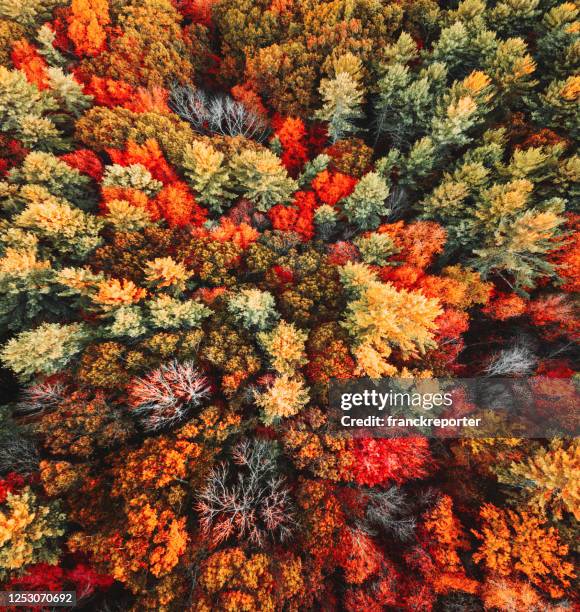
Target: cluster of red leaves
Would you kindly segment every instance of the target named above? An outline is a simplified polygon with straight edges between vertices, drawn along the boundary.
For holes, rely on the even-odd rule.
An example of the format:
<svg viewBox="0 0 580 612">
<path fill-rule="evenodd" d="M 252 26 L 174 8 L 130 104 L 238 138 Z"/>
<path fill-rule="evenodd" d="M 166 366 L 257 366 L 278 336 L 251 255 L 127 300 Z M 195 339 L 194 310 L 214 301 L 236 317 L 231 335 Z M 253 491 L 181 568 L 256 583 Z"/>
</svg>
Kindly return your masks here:
<svg viewBox="0 0 580 612">
<path fill-rule="evenodd" d="M 38 52 L 36 48 L 25 39 L 13 42 L 11 58 L 15 68 L 17 68 L 23 72 L 29 82 L 37 86 L 40 91 L 49 88 L 48 76 L 47 72 L 48 66 L 45 60 Z"/>
<path fill-rule="evenodd" d="M 6 499 L 8 493 L 16 493 L 20 491 L 26 484 L 26 480 L 20 475 L 13 472 L 9 472 L 5 478 L 0 480 L 0 503 L 3 503 Z"/>
<path fill-rule="evenodd" d="M 121 107 L 136 113 L 144 113 L 149 112 L 166 113 L 170 112 L 168 104 L 168 91 L 160 87 L 154 87 L 147 89 L 140 87 L 135 87 L 123 81 L 91 75 L 90 80 L 85 84 L 84 93 L 93 96 L 96 104 L 109 107 Z M 79 78 L 83 77 L 79 73 Z"/>
<path fill-rule="evenodd" d="M 34 591 L 76 591 L 77 601 L 89 597 L 99 590 L 106 590 L 110 588 L 114 581 L 111 577 L 97 572 L 88 564 L 78 561 L 72 568 L 65 568 L 60 565 L 52 565 L 41 563 L 29 566 L 24 574 L 13 579 L 9 586 L 15 590 Z"/>
<path fill-rule="evenodd" d="M 284 231 L 294 232 L 300 235 L 303 240 L 307 241 L 313 238 L 314 234 L 314 212 L 318 206 L 314 192 L 309 192 L 299 191 L 294 196 L 294 201 L 289 205 L 277 205 L 271 208 L 268 212 L 268 216 L 274 229 Z"/>
</svg>

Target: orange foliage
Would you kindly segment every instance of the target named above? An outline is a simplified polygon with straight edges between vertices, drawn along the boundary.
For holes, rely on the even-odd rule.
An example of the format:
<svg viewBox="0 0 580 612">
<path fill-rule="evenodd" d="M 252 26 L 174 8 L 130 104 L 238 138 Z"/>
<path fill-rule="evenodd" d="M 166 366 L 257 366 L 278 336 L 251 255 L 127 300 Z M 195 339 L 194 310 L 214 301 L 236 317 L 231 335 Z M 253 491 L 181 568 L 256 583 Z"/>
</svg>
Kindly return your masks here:
<svg viewBox="0 0 580 612">
<path fill-rule="evenodd" d="M 527 305 L 525 300 L 521 297 L 514 293 L 504 294 L 506 293 L 499 293 L 483 309 L 483 311 L 486 315 L 497 320 L 504 321 L 510 318 L 522 316 L 525 313 Z"/>
<path fill-rule="evenodd" d="M 38 52 L 36 48 L 25 39 L 21 39 L 13 43 L 11 56 L 12 62 L 16 68 L 24 72 L 28 81 L 37 86 L 40 91 L 49 88 L 48 76 L 47 71 L 48 66 L 45 60 Z"/>
<path fill-rule="evenodd" d="M 480 549 L 473 557 L 476 562 L 482 562 L 490 574 L 508 578 L 514 577 L 517 572 L 524 574 L 531 583 L 555 598 L 562 597 L 565 593 L 565 588 L 571 585 L 569 579 L 575 577 L 573 565 L 564 559 L 568 552 L 568 546 L 561 543 L 557 529 L 545 525 L 546 519 L 525 511 L 518 512 L 510 510 L 503 510 L 491 504 L 486 504 L 481 509 L 480 514 L 483 524 L 480 532 L 473 530 L 474 535 L 482 542 Z"/>
<path fill-rule="evenodd" d="M 140 145 L 131 140 L 127 141 L 125 150 L 111 149 L 106 149 L 114 163 L 124 166 L 128 166 L 134 164 L 140 164 L 147 168 L 153 177 L 166 185 L 166 184 L 178 181 L 179 177 L 167 162 L 156 140 L 150 138 Z"/>
<path fill-rule="evenodd" d="M 256 229 L 245 223 L 241 223 L 237 225 L 231 220 L 226 218 L 222 218 L 218 227 L 212 231 L 211 236 L 219 242 L 226 242 L 231 241 L 244 250 L 258 239 L 259 233 Z"/>
<path fill-rule="evenodd" d="M 564 280 L 562 287 L 564 291 L 572 293 L 580 291 L 580 275 L 578 272 L 580 269 L 580 214 L 569 213 L 567 216 L 567 221 L 565 229 L 569 234 L 560 248 L 552 253 L 550 259 L 556 265 L 559 276 Z"/>
<path fill-rule="evenodd" d="M 312 185 L 318 198 L 324 203 L 333 206 L 340 200 L 351 194 L 357 182 L 356 178 L 337 172 L 330 172 L 326 170 L 317 175 L 312 181 Z"/>
<path fill-rule="evenodd" d="M 477 581 L 467 578 L 457 551 L 461 549 L 467 550 L 469 546 L 460 523 L 453 513 L 453 502 L 449 496 L 443 495 L 432 509 L 425 513 L 424 518 L 423 530 L 427 543 L 427 548 L 437 569 L 426 577 L 432 584 L 437 593 L 447 593 L 454 590 L 458 590 L 475 593 L 478 585 Z"/>
<path fill-rule="evenodd" d="M 446 241 L 446 230 L 437 223 L 430 221 L 421 221 L 405 224 L 402 220 L 395 223 L 382 225 L 377 229 L 377 233 L 385 233 L 391 236 L 400 251 L 399 255 L 394 257 L 394 260 L 403 261 L 408 264 L 424 269 L 431 264 L 435 256 L 442 252 Z"/>
<path fill-rule="evenodd" d="M 107 43 L 107 34 L 105 28 L 110 22 L 108 0 L 72 0 L 68 26 L 68 36 L 74 45 L 76 54 L 81 57 L 86 56 L 96 56 L 106 49 Z"/>
<path fill-rule="evenodd" d="M 157 211 L 152 207 L 146 194 L 145 194 L 139 190 L 133 188 L 113 186 L 108 186 L 106 187 L 102 187 L 102 194 L 103 198 L 100 205 L 101 212 L 105 214 L 108 212 L 108 202 L 115 200 L 126 200 L 133 206 L 149 211 L 150 214 Z"/>
<path fill-rule="evenodd" d="M 125 82 L 108 78 L 104 78 L 92 75 L 90 80 L 85 86 L 84 90 L 86 94 L 93 96 L 96 104 L 112 107 L 117 106 L 124 106 L 128 101 L 132 100 L 135 94 L 135 89 L 129 84 Z"/>
<path fill-rule="evenodd" d="M 289 600 L 302 595 L 304 586 L 302 576 L 302 564 L 300 558 L 290 554 L 273 555 L 269 556 L 263 553 L 247 554 L 240 548 L 228 548 L 213 554 L 204 561 L 202 565 L 197 588 L 192 599 L 195 603 L 192 609 L 198 612 L 210 612 L 214 610 L 222 610 L 232 612 L 287 609 L 299 609 L 294 605 L 289 605 Z"/>
<path fill-rule="evenodd" d="M 172 227 L 199 226 L 203 224 L 207 217 L 207 210 L 198 205 L 191 191 L 186 183 L 179 181 L 164 187 L 153 200 L 150 201 L 150 210 L 153 214 L 153 219 L 157 219 L 161 218 L 167 221 L 168 225 Z"/>
</svg>

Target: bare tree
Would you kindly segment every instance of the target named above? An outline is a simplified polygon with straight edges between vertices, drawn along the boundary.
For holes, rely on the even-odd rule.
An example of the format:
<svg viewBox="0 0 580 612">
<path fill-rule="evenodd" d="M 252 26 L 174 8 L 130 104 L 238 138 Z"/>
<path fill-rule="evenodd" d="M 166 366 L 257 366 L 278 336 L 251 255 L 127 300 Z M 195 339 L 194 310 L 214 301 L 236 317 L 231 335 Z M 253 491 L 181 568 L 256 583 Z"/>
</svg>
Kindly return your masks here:
<svg viewBox="0 0 580 612">
<path fill-rule="evenodd" d="M 23 414 L 38 413 L 55 408 L 64 400 L 67 392 L 67 388 L 65 384 L 59 381 L 42 381 L 33 384 L 25 388 L 21 398 L 17 405 L 16 410 L 16 414 Z"/>
<path fill-rule="evenodd" d="M 226 94 L 210 95 L 201 90 L 186 86 L 176 85 L 172 87 L 169 102 L 172 109 L 183 119 L 189 122 L 195 131 L 201 134 L 218 134 L 226 136 L 241 136 L 261 142 L 265 140 L 270 132 L 268 124 L 264 117 L 248 108 L 241 102 L 237 101 Z"/>
<path fill-rule="evenodd" d="M 372 491 L 369 496 L 369 502 L 366 512 L 366 518 L 371 530 L 376 533 L 376 529 L 386 532 L 401 541 L 406 541 L 411 540 L 414 534 L 416 525 L 416 519 L 411 513 L 411 508 L 406 498 L 405 493 L 399 488 L 394 486 L 386 490 L 378 492 Z"/>
<path fill-rule="evenodd" d="M 196 369 L 193 363 L 189 362 L 180 363 L 175 360 L 167 364 L 163 364 L 143 377 L 134 379 L 129 388 L 129 401 L 134 413 L 138 415 L 144 428 L 150 431 L 158 430 L 175 424 L 183 420 L 191 409 L 197 407 L 209 394 L 208 380 Z"/>
<path fill-rule="evenodd" d="M 0 474 L 5 474 L 10 472 L 14 472 L 24 475 L 32 474 L 38 470 L 39 460 L 39 456 L 35 444 L 31 441 L 21 436 L 15 432 L 0 437 Z"/>
<path fill-rule="evenodd" d="M 493 355 L 485 369 L 485 374 L 490 377 L 499 376 L 525 376 L 531 374 L 535 368 L 538 359 L 525 339 L 518 338 L 513 346 L 502 350 Z"/>
<path fill-rule="evenodd" d="M 200 513 L 202 529 L 217 544 L 231 537 L 246 539 L 256 545 L 263 545 L 267 537 L 283 541 L 291 535 L 294 523 L 292 506 L 289 490 L 285 485 L 285 479 L 277 474 L 276 462 L 271 443 L 261 440 L 244 440 L 237 445 L 232 452 L 233 462 L 239 468 L 233 470 L 224 462 L 211 471 L 205 487 L 198 496 L 196 508 Z"/>
</svg>

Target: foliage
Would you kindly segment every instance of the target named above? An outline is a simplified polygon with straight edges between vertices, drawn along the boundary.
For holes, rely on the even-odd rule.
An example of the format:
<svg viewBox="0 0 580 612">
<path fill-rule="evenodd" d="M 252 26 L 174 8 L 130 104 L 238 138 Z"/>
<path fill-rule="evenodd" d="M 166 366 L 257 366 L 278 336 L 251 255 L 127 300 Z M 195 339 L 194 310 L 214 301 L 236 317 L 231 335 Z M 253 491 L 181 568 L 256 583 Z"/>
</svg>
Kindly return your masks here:
<svg viewBox="0 0 580 612">
<path fill-rule="evenodd" d="M 3 579 L 14 570 L 21 570 L 29 564 L 42 562 L 54 564 L 58 561 L 59 555 L 55 540 L 64 533 L 63 524 L 65 517 L 58 509 L 57 504 L 43 505 L 29 487 L 25 487 L 21 492 L 8 492 L 0 507 L 0 575 Z"/>
<path fill-rule="evenodd" d="M 217 611 L 560 610 L 577 608 L 578 443 L 572 436 L 577 419 L 577 379 L 580 159 L 578 155 L 579 7 L 554 0 L 400 0 L 0 0 L 0 569 L 7 590 L 76 590 L 80 607 L 101 610 Z M 330 405 L 341 383 L 356 383 L 372 391 L 375 379 L 391 377 L 403 387 L 420 378 L 421 389 L 441 390 L 456 379 L 531 386 L 536 411 L 525 409 L 525 425 L 541 424 L 547 438 L 493 437 L 492 426 L 520 437 L 510 415 L 487 410 L 483 438 L 448 429 L 441 439 L 378 426 L 349 427 L 340 421 L 372 413 L 361 405 L 351 412 Z M 468 416 L 474 408 L 468 393 L 453 392 L 453 407 L 436 406 L 429 417 Z"/>
</svg>

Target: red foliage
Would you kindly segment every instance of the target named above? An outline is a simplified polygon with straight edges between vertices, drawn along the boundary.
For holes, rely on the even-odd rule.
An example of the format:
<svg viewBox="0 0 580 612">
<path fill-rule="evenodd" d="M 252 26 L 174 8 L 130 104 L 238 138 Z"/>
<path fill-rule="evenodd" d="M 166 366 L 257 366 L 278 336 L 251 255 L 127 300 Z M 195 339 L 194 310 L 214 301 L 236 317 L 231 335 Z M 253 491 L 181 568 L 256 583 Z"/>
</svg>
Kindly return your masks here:
<svg viewBox="0 0 580 612">
<path fill-rule="evenodd" d="M 12 62 L 16 68 L 24 72 L 28 81 L 37 86 L 40 91 L 49 88 L 49 84 L 47 70 L 48 66 L 45 60 L 38 52 L 36 48 L 25 39 L 21 39 L 13 43 L 11 56 Z"/>
<path fill-rule="evenodd" d="M 234 99 L 244 104 L 247 108 L 252 110 L 256 113 L 265 117 L 269 114 L 259 95 L 247 85 L 243 84 L 233 86 L 230 91 L 231 94 Z"/>
<path fill-rule="evenodd" d="M 2 503 L 6 500 L 7 494 L 20 491 L 25 484 L 25 479 L 20 475 L 13 472 L 9 472 L 4 480 L 0 480 L 0 503 Z"/>
<path fill-rule="evenodd" d="M 209 28 L 212 26 L 212 9 L 215 2 L 214 0 L 172 0 L 174 5 L 178 11 L 182 14 L 184 18 L 205 26 Z"/>
<path fill-rule="evenodd" d="M 579 324 L 577 310 L 566 294 L 555 294 L 542 297 L 530 302 L 527 306 L 527 312 L 533 324 L 541 329 L 541 334 L 547 339 L 551 341 L 555 340 L 559 337 L 566 336 L 575 341 L 580 340 Z"/>
<path fill-rule="evenodd" d="M 367 580 L 370 576 L 377 574 L 381 567 L 383 557 L 379 548 L 369 535 L 358 529 L 345 528 L 342 531 L 334 551 L 335 558 L 339 566 L 344 570 L 346 581 L 350 584 L 361 584 Z"/>
<path fill-rule="evenodd" d="M 350 476 L 356 483 L 371 486 L 393 482 L 400 484 L 411 479 L 425 477 L 429 471 L 427 464 L 431 459 L 428 442 L 426 438 L 403 438 L 383 439 L 361 438 L 350 441 L 354 457 L 353 465 L 349 468 Z"/>
<path fill-rule="evenodd" d="M 4 177 L 9 170 L 19 165 L 27 155 L 28 150 L 23 147 L 19 141 L 0 135 L 0 177 Z"/>
<path fill-rule="evenodd" d="M 149 90 L 140 87 L 136 88 L 124 81 L 92 75 L 84 87 L 85 93 L 94 97 L 96 104 L 109 107 L 120 106 L 133 112 L 140 113 L 148 112 L 169 113 L 170 109 L 168 105 L 168 91 L 160 87 L 156 87 Z M 79 74 L 79 80 L 83 75 Z"/>
<path fill-rule="evenodd" d="M 422 270 L 416 266 L 403 264 L 399 266 L 385 266 L 380 268 L 379 275 L 380 280 L 384 282 L 390 282 L 399 289 L 408 289 L 412 287 L 416 284 L 423 274 Z"/>
<path fill-rule="evenodd" d="M 287 206 L 281 205 L 277 205 L 271 208 L 268 212 L 268 216 L 274 228 L 283 231 L 291 231 L 299 234 L 304 241 L 310 240 L 314 235 L 314 211 L 317 205 L 316 198 L 312 192 L 304 192 L 300 191 L 295 194 L 293 204 Z"/>
<path fill-rule="evenodd" d="M 60 566 L 43 563 L 28 566 L 26 573 L 13 579 L 10 584 L 11 587 L 18 587 L 22 590 L 35 591 L 53 591 L 72 590 L 76 591 L 78 600 L 89 597 L 97 590 L 106 590 L 111 587 L 114 581 L 112 577 L 98 573 L 91 567 L 84 563 L 78 563 L 71 569 L 66 569 Z"/>
<path fill-rule="evenodd" d="M 201 226 L 205 221 L 207 217 L 207 210 L 197 204 L 191 191 L 186 183 L 179 181 L 164 187 L 154 199 L 150 201 L 150 210 L 153 215 L 153 219 L 164 218 L 170 227 Z"/>
<path fill-rule="evenodd" d="M 131 140 L 127 142 L 125 150 L 111 149 L 106 149 L 114 163 L 124 166 L 128 166 L 134 164 L 140 164 L 147 168 L 151 174 L 155 179 L 160 181 L 165 185 L 178 181 L 179 177 L 165 159 L 160 147 L 155 139 L 149 139 L 140 145 Z"/>
<path fill-rule="evenodd" d="M 437 335 L 438 339 L 458 339 L 462 334 L 468 330 L 469 326 L 469 317 L 467 313 L 452 308 L 448 308 L 436 319 L 437 331 Z"/>
<path fill-rule="evenodd" d="M 61 156 L 60 159 L 66 163 L 72 168 L 79 170 L 80 172 L 89 176 L 96 181 L 100 181 L 103 175 L 103 164 L 98 156 L 93 151 L 86 149 L 80 149 Z"/>
<path fill-rule="evenodd" d="M 296 176 L 300 169 L 308 160 L 308 152 L 306 140 L 307 134 L 303 121 L 298 118 L 288 117 L 277 122 L 273 122 L 275 127 L 275 134 L 278 138 L 282 147 L 282 162 L 292 176 Z"/>
<path fill-rule="evenodd" d="M 342 266 L 351 261 L 357 261 L 359 257 L 358 249 L 351 242 L 342 241 L 331 244 L 328 250 L 328 261 L 331 265 Z"/>
<path fill-rule="evenodd" d="M 333 206 L 340 200 L 351 194 L 357 182 L 357 179 L 339 172 L 330 172 L 326 170 L 317 175 L 312 181 L 312 185 L 318 198 L 324 203 Z"/>
<path fill-rule="evenodd" d="M 280 283 L 282 285 L 292 284 L 294 280 L 294 274 L 292 270 L 288 268 L 277 265 L 272 268 L 272 269 Z"/>
<path fill-rule="evenodd" d="M 524 314 L 527 306 L 526 301 L 515 293 L 511 293 L 507 294 L 503 293 L 499 293 L 481 310 L 488 316 L 497 320 L 504 321 L 510 318 L 518 317 Z"/>
<path fill-rule="evenodd" d="M 566 360 L 549 359 L 540 361 L 536 373 L 537 376 L 544 376 L 550 378 L 570 378 L 575 374 L 574 370 L 570 367 L 570 363 Z"/>
</svg>

